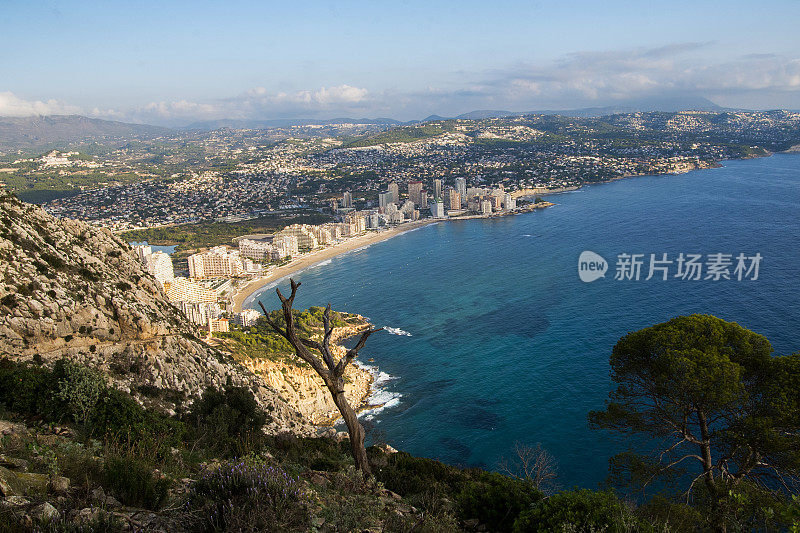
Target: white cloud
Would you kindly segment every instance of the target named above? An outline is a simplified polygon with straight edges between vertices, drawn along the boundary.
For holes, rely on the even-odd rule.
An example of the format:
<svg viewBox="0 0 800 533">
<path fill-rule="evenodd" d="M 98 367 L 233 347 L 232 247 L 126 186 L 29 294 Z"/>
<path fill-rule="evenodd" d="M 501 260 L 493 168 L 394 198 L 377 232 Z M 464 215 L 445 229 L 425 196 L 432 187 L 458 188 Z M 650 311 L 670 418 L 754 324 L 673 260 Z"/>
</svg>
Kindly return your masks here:
<svg viewBox="0 0 800 533">
<path fill-rule="evenodd" d="M 16 117 L 45 115 L 68 114 L 77 114 L 81 112 L 80 107 L 68 105 L 58 100 L 52 99 L 46 101 L 34 100 L 25 100 L 16 96 L 11 92 L 8 91 L 4 92 L 0 92 L 0 116 L 12 116 Z"/>
</svg>

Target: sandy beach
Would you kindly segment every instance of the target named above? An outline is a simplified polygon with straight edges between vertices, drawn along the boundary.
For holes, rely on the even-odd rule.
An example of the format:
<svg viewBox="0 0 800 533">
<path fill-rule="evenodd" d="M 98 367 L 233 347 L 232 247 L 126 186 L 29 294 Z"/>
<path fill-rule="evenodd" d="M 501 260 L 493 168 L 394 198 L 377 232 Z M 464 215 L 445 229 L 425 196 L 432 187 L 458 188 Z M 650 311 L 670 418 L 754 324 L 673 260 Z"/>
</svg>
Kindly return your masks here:
<svg viewBox="0 0 800 533">
<path fill-rule="evenodd" d="M 233 312 L 240 312 L 244 302 L 247 298 L 267 284 L 296 272 L 350 251 L 379 242 L 386 240 L 398 235 L 433 223 L 441 222 L 445 219 L 425 219 L 411 222 L 379 232 L 370 232 L 334 245 L 305 254 L 287 264 L 271 270 L 267 275 L 256 278 L 240 289 L 234 297 L 233 306 Z"/>
</svg>

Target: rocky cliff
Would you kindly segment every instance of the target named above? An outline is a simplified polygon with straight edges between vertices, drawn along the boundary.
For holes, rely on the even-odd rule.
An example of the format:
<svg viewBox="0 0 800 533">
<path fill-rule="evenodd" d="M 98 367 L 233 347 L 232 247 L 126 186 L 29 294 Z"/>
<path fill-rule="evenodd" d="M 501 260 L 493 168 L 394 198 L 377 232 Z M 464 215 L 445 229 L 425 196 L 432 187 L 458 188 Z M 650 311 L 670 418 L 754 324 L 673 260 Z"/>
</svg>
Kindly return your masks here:
<svg viewBox="0 0 800 533">
<path fill-rule="evenodd" d="M 279 392 L 289 405 L 314 424 L 324 426 L 330 425 L 341 417 L 323 381 L 312 368 L 292 355 L 280 358 L 268 359 L 253 357 L 243 357 L 239 354 L 236 359 L 263 379 L 270 387 Z M 345 371 L 345 395 L 352 406 L 357 410 L 368 407 L 368 399 L 372 391 L 373 377 L 369 371 L 351 364 Z M 358 315 L 348 315 L 352 321 L 349 325 L 335 328 L 332 338 L 333 343 L 355 336 L 371 326 L 364 318 Z M 223 346 L 234 354 L 238 352 L 234 339 L 221 339 Z M 345 348 L 336 344 L 334 348 L 338 357 L 344 356 Z"/>
<path fill-rule="evenodd" d="M 303 433 L 311 431 L 309 423 L 262 379 L 221 352 L 203 343 L 179 311 L 166 300 L 155 279 L 146 272 L 123 241 L 108 231 L 73 220 L 55 218 L 36 207 L 22 203 L 9 194 L 0 197 L 0 354 L 19 359 L 41 359 L 46 363 L 65 357 L 91 365 L 108 373 L 117 387 L 133 394 L 145 403 L 157 401 L 168 409 L 199 395 L 209 386 L 221 387 L 227 383 L 252 388 L 260 404 L 273 416 L 267 430 Z M 153 395 L 153 390 L 165 392 Z"/>
</svg>

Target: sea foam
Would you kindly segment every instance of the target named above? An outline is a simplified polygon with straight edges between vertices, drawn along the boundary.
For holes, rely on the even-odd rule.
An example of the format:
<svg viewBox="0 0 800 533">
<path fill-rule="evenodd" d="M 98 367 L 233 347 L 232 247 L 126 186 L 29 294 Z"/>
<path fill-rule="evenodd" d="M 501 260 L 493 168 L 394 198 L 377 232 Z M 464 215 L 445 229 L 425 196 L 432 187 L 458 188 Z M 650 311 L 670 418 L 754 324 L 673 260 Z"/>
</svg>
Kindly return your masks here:
<svg viewBox="0 0 800 533">
<path fill-rule="evenodd" d="M 407 336 L 411 337 L 413 335 L 412 334 L 399 328 L 395 328 L 388 326 L 384 326 L 383 329 L 389 333 L 394 335 L 403 336 Z"/>
</svg>

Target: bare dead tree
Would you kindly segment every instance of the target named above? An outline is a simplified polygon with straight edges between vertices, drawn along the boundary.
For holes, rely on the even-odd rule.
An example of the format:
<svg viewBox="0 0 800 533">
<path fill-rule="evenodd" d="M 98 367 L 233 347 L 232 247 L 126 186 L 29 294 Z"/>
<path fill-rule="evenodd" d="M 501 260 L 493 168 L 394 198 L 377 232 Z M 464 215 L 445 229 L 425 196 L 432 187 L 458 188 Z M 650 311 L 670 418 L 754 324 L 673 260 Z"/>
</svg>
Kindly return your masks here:
<svg viewBox="0 0 800 533">
<path fill-rule="evenodd" d="M 500 471 L 512 477 L 530 482 L 540 491 L 547 492 L 552 489 L 553 481 L 557 476 L 557 463 L 554 457 L 538 443 L 534 447 L 520 442 L 515 442 L 515 458 L 508 460 L 502 457 L 499 464 Z"/>
<path fill-rule="evenodd" d="M 352 454 L 358 469 L 367 477 L 371 472 L 364 445 L 365 432 L 357 417 L 356 413 L 344 395 L 344 371 L 364 346 L 369 336 L 384 328 L 370 329 L 363 332 L 355 346 L 348 350 L 337 362 L 329 343 L 334 329 L 330 319 L 331 307 L 328 303 L 323 315 L 323 333 L 322 342 L 299 337 L 293 313 L 293 302 L 300 283 L 290 279 L 291 293 L 288 298 L 284 297 L 279 288 L 275 290 L 281 302 L 285 328 L 272 319 L 263 304 L 259 302 L 268 324 L 291 344 L 297 356 L 310 365 L 323 380 L 347 426 Z"/>
</svg>

